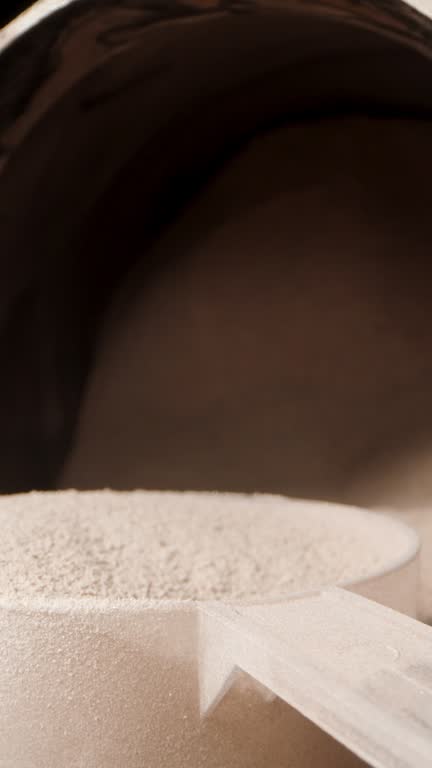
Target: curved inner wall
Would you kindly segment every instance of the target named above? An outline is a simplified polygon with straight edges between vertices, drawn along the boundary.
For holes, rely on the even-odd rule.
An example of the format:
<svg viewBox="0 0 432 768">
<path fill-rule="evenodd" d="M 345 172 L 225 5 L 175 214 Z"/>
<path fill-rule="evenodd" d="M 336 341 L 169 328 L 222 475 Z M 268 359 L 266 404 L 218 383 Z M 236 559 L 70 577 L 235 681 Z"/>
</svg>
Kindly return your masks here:
<svg viewBox="0 0 432 768">
<path fill-rule="evenodd" d="M 0 250 L 4 257 L 1 295 L 0 488 L 2 492 L 73 485 L 266 491 L 412 507 L 429 504 L 430 388 L 430 288 L 428 204 L 430 169 L 430 61 L 417 52 L 377 34 L 322 18 L 288 13 L 280 11 L 240 14 L 205 14 L 191 19 L 117 28 L 116 34 L 97 38 L 96 17 L 65 28 L 58 42 L 52 25 L 45 25 L 35 46 L 46 81 L 32 99 L 21 99 L 19 120 L 5 101 L 1 112 L 3 149 L 15 141 L 15 149 L 0 176 Z M 81 76 L 74 75 L 77 48 L 85 43 L 86 56 L 80 58 Z M 20 46 L 7 55 L 23 73 Z M 107 46 L 102 58 L 91 59 L 94 42 Z M 42 63 L 47 50 L 59 74 Z M 70 82 L 61 98 L 61 82 Z"/>
<path fill-rule="evenodd" d="M 74 448 L 66 463 L 61 485 L 82 488 L 164 488 L 279 492 L 309 497 L 342 498 L 385 456 L 427 439 L 432 429 L 432 414 L 429 407 L 432 369 L 428 353 L 432 303 L 429 260 L 429 190 L 425 181 L 432 170 L 429 124 L 411 120 L 392 121 L 351 118 L 289 125 L 254 139 L 219 172 L 150 249 L 150 261 L 156 265 L 150 280 L 145 258 L 132 271 L 107 314 L 81 412 Z"/>
<path fill-rule="evenodd" d="M 247 23 L 240 38 L 236 22 L 203 32 L 206 20 L 173 35 L 161 28 L 83 79 L 33 128 L 0 178 L 0 248 L 9 258 L 1 284 L 0 489 L 4 491 L 49 486 L 199 488 L 279 491 L 301 495 L 415 504 L 421 482 L 423 504 L 428 504 L 430 426 L 430 288 L 428 207 L 430 168 L 430 64 L 420 56 L 371 34 L 318 21 L 311 24 L 287 17 Z M 127 644 L 115 616 L 88 618 L 89 630 L 75 657 L 68 642 L 74 627 L 57 625 L 59 643 L 52 643 L 52 615 L 40 622 L 31 612 L 14 614 L 6 639 L 5 691 L 14 685 L 17 694 L 2 701 L 6 735 L 2 753 L 12 766 L 30 759 L 58 763 L 58 744 L 65 748 L 64 722 L 79 735 L 69 743 L 72 762 L 79 742 L 90 766 L 141 764 L 143 749 L 149 765 L 174 764 L 196 715 L 180 702 L 181 716 L 161 749 L 159 734 L 166 735 L 166 644 L 171 636 L 190 654 L 194 637 L 181 638 L 175 623 L 152 637 L 159 665 L 142 663 L 143 626 L 133 623 Z M 235 757 L 239 765 L 300 764 L 361 764 L 329 739 L 323 744 L 317 729 L 277 700 L 269 704 L 242 679 L 203 730 L 203 762 L 219 767 Z M 104 663 L 111 652 L 126 668 L 124 689 L 115 675 L 99 676 L 99 667 L 81 664 L 85 654 Z M 195 678 L 184 657 L 174 696 L 190 696 Z M 147 730 L 149 700 L 158 708 L 161 727 Z M 57 698 L 66 678 L 80 695 Z M 27 727 L 29 706 L 33 707 L 37 735 Z M 48 667 L 45 675 L 33 661 L 35 652 Z M 47 701 L 52 702 L 47 730 L 38 727 L 47 717 Z M 31 638 L 31 653 L 15 637 Z M 106 738 L 94 739 L 95 720 Z M 149 58 L 163 64 L 149 70 Z"/>
</svg>

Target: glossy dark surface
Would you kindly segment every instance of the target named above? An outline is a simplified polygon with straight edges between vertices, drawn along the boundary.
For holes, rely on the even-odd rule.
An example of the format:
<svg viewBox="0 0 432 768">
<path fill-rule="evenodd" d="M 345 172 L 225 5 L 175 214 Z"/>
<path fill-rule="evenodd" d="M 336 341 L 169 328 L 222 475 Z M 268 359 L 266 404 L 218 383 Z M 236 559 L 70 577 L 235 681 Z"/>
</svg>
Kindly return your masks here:
<svg viewBox="0 0 432 768">
<path fill-rule="evenodd" d="M 430 116 L 432 105 L 431 73 L 432 23 L 402 2 L 335 2 L 263 0 L 74 0 L 25 31 L 18 22 L 0 37 L 0 347 L 2 370 L 0 385 L 0 492 L 53 486 L 72 437 L 82 391 L 97 339 L 98 321 L 116 285 L 157 234 L 220 161 L 245 138 L 282 120 L 341 113 Z"/>
</svg>

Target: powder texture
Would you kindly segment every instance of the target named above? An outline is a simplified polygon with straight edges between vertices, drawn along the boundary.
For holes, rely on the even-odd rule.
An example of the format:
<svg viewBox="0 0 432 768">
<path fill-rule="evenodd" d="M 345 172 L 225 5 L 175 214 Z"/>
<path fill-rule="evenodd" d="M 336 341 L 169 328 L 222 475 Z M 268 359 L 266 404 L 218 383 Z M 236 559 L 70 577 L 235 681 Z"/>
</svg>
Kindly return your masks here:
<svg viewBox="0 0 432 768">
<path fill-rule="evenodd" d="M 319 586 L 362 579 L 387 567 L 407 550 L 407 531 L 403 526 L 375 515 L 351 508 L 287 500 L 281 497 L 218 494 L 129 492 L 71 492 L 34 494 L 0 498 L 0 523 L 2 534 L 0 545 L 0 596 L 21 597 L 68 597 L 212 599 L 219 598 L 251 599 L 283 597 L 289 593 Z"/>
</svg>

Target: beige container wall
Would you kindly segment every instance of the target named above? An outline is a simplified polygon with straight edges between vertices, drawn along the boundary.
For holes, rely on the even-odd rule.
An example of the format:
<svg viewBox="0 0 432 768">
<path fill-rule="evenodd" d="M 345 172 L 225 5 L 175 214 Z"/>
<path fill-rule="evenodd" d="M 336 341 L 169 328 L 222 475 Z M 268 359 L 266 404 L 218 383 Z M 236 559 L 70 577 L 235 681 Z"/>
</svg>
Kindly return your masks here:
<svg viewBox="0 0 432 768">
<path fill-rule="evenodd" d="M 249 678 L 241 675 L 209 719 L 203 723 L 200 741 L 200 768 L 357 768 L 366 764 L 304 717 L 279 699 L 270 700 Z"/>
</svg>

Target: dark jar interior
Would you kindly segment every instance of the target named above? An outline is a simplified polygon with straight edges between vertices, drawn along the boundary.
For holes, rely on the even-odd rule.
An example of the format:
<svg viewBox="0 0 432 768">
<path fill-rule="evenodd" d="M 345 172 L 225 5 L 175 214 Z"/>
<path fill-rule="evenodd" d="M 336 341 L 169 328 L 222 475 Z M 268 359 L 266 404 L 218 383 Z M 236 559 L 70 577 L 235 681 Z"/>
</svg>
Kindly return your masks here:
<svg viewBox="0 0 432 768">
<path fill-rule="evenodd" d="M 13 41 L 1 54 L 0 93 L 0 354 L 0 492 L 61 487 L 175 488 L 281 492 L 300 496 L 361 500 L 386 466 L 403 462 L 405 455 L 426 455 L 432 436 L 430 337 L 432 316 L 429 241 L 431 73 L 429 21 L 414 12 L 379 4 L 281 2 L 73 2 Z M 192 284 L 181 277 L 197 240 L 238 214 L 251 223 L 263 189 L 294 201 L 289 214 L 277 213 L 283 246 L 273 240 L 275 218 L 264 219 L 258 247 L 222 248 L 208 259 L 188 306 L 202 308 L 187 324 L 178 307 Z M 268 150 L 265 163 L 230 198 L 220 194 L 213 207 L 200 203 L 207 190 L 250 144 L 284 130 L 293 146 L 289 164 Z M 144 313 L 128 331 L 126 314 L 133 305 L 136 317 L 149 299 L 162 344 L 146 330 Z M 130 345 L 127 355 L 118 346 L 119 328 Z M 160 286 L 171 275 L 165 298 Z M 204 321 L 205 307 L 211 307 L 212 319 Z M 334 199 L 332 179 L 340 179 Z"/>
</svg>

